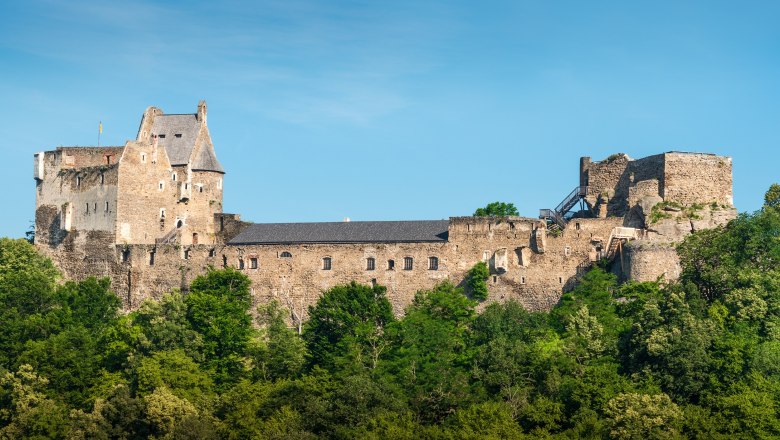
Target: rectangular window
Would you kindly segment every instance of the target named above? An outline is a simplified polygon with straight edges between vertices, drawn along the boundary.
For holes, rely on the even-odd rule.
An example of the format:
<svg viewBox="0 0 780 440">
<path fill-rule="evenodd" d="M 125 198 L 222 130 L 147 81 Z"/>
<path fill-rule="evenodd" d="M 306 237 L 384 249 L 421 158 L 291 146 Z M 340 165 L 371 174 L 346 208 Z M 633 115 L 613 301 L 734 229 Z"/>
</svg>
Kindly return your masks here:
<svg viewBox="0 0 780 440">
<path fill-rule="evenodd" d="M 411 257 L 405 257 L 404 260 L 404 270 L 412 270 L 413 268 L 413 258 Z"/>
<path fill-rule="evenodd" d="M 109 203 L 107 200 L 105 203 L 105 212 L 108 212 L 109 210 Z"/>
<path fill-rule="evenodd" d="M 331 270 L 332 268 L 332 261 L 330 257 L 326 257 L 322 259 L 323 263 L 323 270 Z"/>
<path fill-rule="evenodd" d="M 184 250 L 184 259 L 187 260 L 189 259 L 190 255 L 190 251 L 191 250 L 188 249 Z"/>
<path fill-rule="evenodd" d="M 244 261 L 243 259 L 239 259 L 239 270 L 243 270 L 244 268 Z"/>
<path fill-rule="evenodd" d="M 366 261 L 366 270 L 373 271 L 371 270 L 375 270 L 375 259 L 371 257 L 368 257 Z"/>
<path fill-rule="evenodd" d="M 438 270 L 438 263 L 439 265 L 438 258 L 434 256 L 433 257 L 429 257 L 429 270 Z"/>
<path fill-rule="evenodd" d="M 520 280 L 520 284 L 524 284 L 526 283 L 526 279 L 525 277 L 521 277 Z"/>
<path fill-rule="evenodd" d="M 258 267 L 258 259 L 256 258 L 250 258 L 250 269 L 257 269 Z"/>
<path fill-rule="evenodd" d="M 152 266 L 154 265 L 155 261 L 155 251 L 153 251 L 149 253 L 149 265 Z"/>
<path fill-rule="evenodd" d="M 86 208 L 85 210 L 86 214 L 89 214 L 90 210 L 89 209 L 89 203 L 86 203 Z"/>
<path fill-rule="evenodd" d="M 130 255 L 130 250 L 128 249 L 124 249 L 122 252 L 122 262 L 125 263 L 129 261 Z"/>
</svg>

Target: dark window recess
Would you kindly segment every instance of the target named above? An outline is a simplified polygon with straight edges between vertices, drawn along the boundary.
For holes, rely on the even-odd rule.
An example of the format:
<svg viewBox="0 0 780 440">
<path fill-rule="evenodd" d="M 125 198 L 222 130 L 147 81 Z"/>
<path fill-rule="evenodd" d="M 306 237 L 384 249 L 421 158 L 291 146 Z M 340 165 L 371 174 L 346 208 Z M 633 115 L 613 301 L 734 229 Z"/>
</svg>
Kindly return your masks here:
<svg viewBox="0 0 780 440">
<path fill-rule="evenodd" d="M 281 259 L 282 258 L 292 258 L 292 254 L 289 252 L 285 251 L 280 254 Z"/>
<path fill-rule="evenodd" d="M 149 253 L 149 265 L 152 266 L 154 265 L 155 259 L 155 252 L 153 251 Z"/>
<path fill-rule="evenodd" d="M 366 261 L 366 270 L 373 271 L 371 270 L 375 270 L 375 258 L 369 257 Z"/>
<path fill-rule="evenodd" d="M 125 263 L 129 261 L 130 255 L 130 250 L 128 249 L 124 249 L 122 252 L 122 262 L 124 262 Z"/>
<path fill-rule="evenodd" d="M 160 138 L 161 138 L 161 139 L 166 137 L 166 136 L 165 134 L 161 134 L 157 136 Z"/>
<path fill-rule="evenodd" d="M 243 259 L 239 259 L 239 270 L 243 270 L 244 268 L 244 261 Z"/>
<path fill-rule="evenodd" d="M 215 253 L 215 249 L 210 249 L 209 252 L 208 256 L 211 257 L 215 257 L 216 251 Z"/>
<path fill-rule="evenodd" d="M 497 281 L 497 276 L 493 276 L 493 283 L 496 283 Z"/>
<path fill-rule="evenodd" d="M 184 258 L 185 260 L 189 259 L 190 255 L 190 250 L 188 249 L 184 251 Z"/>
<path fill-rule="evenodd" d="M 182 136 L 182 134 L 175 134 L 176 139 L 177 138 L 181 138 Z"/>
<path fill-rule="evenodd" d="M 405 257 L 404 260 L 404 270 L 412 270 L 413 268 L 413 258 L 411 257 Z"/>
<path fill-rule="evenodd" d="M 429 257 L 429 270 L 438 270 L 438 266 L 439 262 L 437 257 L 433 256 L 434 257 Z"/>
<path fill-rule="evenodd" d="M 390 259 L 392 260 L 388 260 L 388 270 L 394 270 L 395 266 L 395 264 L 394 260 Z"/>
<path fill-rule="evenodd" d="M 377 279 L 375 278 L 373 278 L 371 279 L 372 287 L 376 287 L 377 283 Z"/>
<path fill-rule="evenodd" d="M 326 257 L 322 259 L 323 263 L 323 270 L 331 270 L 332 266 L 332 261 L 330 257 Z"/>
<path fill-rule="evenodd" d="M 222 256 L 223 264 L 223 268 L 227 268 L 228 262 L 227 256 L 225 255 Z"/>
</svg>

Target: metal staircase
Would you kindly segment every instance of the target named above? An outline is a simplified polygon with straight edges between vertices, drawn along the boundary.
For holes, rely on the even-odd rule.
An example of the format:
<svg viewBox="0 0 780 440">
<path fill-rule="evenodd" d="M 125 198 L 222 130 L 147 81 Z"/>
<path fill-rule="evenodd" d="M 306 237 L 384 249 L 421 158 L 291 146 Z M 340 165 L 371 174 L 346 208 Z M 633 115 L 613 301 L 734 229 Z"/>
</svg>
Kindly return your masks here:
<svg viewBox="0 0 780 440">
<path fill-rule="evenodd" d="M 564 229 L 567 221 L 565 215 L 579 202 L 588 194 L 588 186 L 577 186 L 571 191 L 555 209 L 541 209 L 540 211 L 539 218 L 547 220 L 549 225 L 548 227 L 550 230 L 557 229 Z"/>
</svg>

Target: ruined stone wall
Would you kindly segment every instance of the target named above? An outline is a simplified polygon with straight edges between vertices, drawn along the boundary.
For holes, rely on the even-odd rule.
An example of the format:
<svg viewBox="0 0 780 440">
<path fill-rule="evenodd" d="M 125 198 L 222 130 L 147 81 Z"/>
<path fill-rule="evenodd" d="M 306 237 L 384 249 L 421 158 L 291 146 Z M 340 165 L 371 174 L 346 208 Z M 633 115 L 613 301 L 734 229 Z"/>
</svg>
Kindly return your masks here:
<svg viewBox="0 0 780 440">
<path fill-rule="evenodd" d="M 69 149 L 60 149 L 37 155 L 39 162 L 36 174 L 36 240 L 40 243 L 55 246 L 68 234 L 75 231 L 100 231 L 113 233 L 116 221 L 117 179 L 118 174 L 116 163 L 109 165 L 100 164 L 99 158 L 114 154 L 117 149 L 99 149 L 95 148 L 84 154 L 68 154 Z"/>
<path fill-rule="evenodd" d="M 488 281 L 490 301 L 516 300 L 529 310 L 547 310 L 558 301 L 562 293 L 572 287 L 577 279 L 596 257 L 595 250 L 608 239 L 612 229 L 622 223 L 621 218 L 595 219 L 573 219 L 558 237 L 548 233 L 539 220 L 519 217 L 506 219 L 483 217 L 450 218 L 449 241 L 450 258 L 458 263 L 451 270 L 451 278 L 458 280 L 463 279 L 467 271 L 480 260 L 490 262 L 491 275 Z M 496 264 L 504 252 L 508 255 L 503 269 Z"/>
<path fill-rule="evenodd" d="M 588 186 L 588 193 L 586 200 L 595 210 L 600 217 L 623 215 L 628 207 L 626 201 L 628 196 L 629 176 L 627 171 L 631 160 L 626 154 L 615 154 L 600 162 L 581 161 L 581 183 Z"/>
<path fill-rule="evenodd" d="M 667 281 L 675 280 L 679 277 L 681 270 L 678 256 L 673 244 L 667 243 L 654 243 L 643 241 L 634 241 L 624 247 L 624 273 L 627 278 L 636 281 L 655 281 L 659 279 Z"/>
<path fill-rule="evenodd" d="M 675 201 L 688 206 L 695 203 L 706 204 L 714 202 L 729 207 L 733 206 L 732 179 L 732 158 L 710 154 L 694 153 L 665 153 L 665 158 L 663 196 L 664 200 Z"/>
</svg>

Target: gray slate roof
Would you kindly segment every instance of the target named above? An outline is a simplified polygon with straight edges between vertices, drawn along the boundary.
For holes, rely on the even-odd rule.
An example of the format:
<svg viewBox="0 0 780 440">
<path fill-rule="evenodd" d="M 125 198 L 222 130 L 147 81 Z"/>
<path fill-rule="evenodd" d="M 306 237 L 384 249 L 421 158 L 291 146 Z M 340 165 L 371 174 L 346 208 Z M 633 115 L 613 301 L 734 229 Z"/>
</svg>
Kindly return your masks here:
<svg viewBox="0 0 780 440">
<path fill-rule="evenodd" d="M 158 145 L 163 146 L 168 154 L 171 165 L 186 165 L 189 161 L 199 129 L 199 123 L 195 114 L 175 114 L 167 115 L 163 114 L 155 117 L 151 132 L 158 135 L 165 135 L 165 138 L 158 138 Z M 175 134 L 182 134 L 178 139 Z"/>
<path fill-rule="evenodd" d="M 227 243 L 231 245 L 260 244 L 327 243 L 359 243 L 440 242 L 447 241 L 449 220 L 424 220 L 422 221 L 365 221 L 343 222 L 301 223 L 281 223 L 253 224 L 247 227 Z"/>
<path fill-rule="evenodd" d="M 200 170 L 215 171 L 224 173 L 224 169 L 218 161 L 212 148 L 209 147 L 208 143 L 203 139 L 197 155 L 193 160 L 192 167 L 193 170 Z"/>
</svg>

